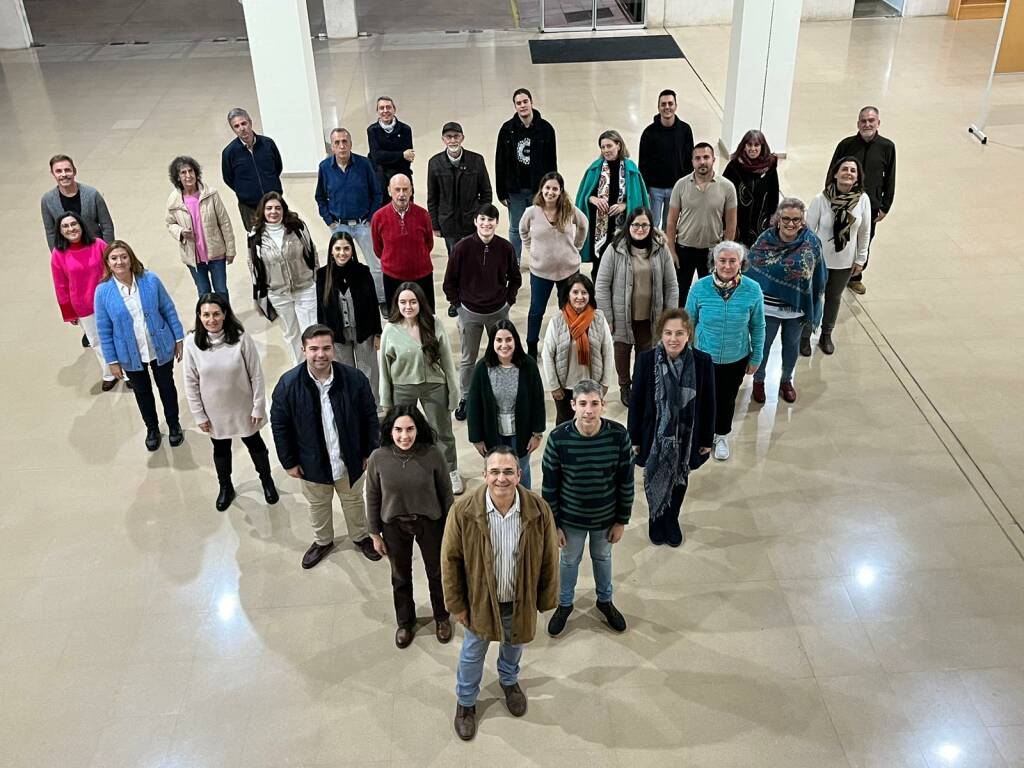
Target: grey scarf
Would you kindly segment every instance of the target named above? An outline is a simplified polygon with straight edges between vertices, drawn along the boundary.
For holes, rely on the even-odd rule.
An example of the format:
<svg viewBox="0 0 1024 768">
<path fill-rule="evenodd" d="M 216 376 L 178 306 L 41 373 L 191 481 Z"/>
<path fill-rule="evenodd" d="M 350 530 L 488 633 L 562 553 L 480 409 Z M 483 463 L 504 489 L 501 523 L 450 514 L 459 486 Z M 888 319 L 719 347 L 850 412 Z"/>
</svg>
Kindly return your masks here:
<svg viewBox="0 0 1024 768">
<path fill-rule="evenodd" d="M 692 350 L 689 344 L 675 360 L 671 360 L 665 350 L 663 344 L 659 342 L 655 349 L 654 376 L 655 380 L 656 428 L 650 453 L 644 471 L 645 490 L 651 520 L 659 519 L 669 505 L 673 489 L 678 485 L 685 485 L 688 480 L 695 412 L 696 377 Z"/>
</svg>

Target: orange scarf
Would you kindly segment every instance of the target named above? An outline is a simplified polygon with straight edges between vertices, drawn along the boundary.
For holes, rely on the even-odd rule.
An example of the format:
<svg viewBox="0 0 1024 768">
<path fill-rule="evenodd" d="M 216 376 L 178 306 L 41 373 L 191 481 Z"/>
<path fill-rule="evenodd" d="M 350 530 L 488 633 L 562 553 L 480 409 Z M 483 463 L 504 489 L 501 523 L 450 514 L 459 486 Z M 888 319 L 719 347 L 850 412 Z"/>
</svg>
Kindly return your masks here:
<svg viewBox="0 0 1024 768">
<path fill-rule="evenodd" d="M 596 310 L 588 304 L 582 312 L 578 313 L 572 308 L 571 304 L 567 302 L 563 308 L 562 312 L 572 339 L 576 342 L 578 363 L 582 366 L 589 367 L 590 363 L 590 348 L 588 331 Z"/>
</svg>

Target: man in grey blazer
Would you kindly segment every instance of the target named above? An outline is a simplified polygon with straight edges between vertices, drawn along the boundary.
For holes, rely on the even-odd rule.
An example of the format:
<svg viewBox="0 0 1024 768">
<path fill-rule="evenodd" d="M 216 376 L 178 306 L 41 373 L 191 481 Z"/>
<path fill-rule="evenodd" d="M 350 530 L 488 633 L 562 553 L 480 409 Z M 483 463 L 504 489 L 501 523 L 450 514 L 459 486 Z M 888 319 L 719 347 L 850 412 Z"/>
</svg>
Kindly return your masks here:
<svg viewBox="0 0 1024 768">
<path fill-rule="evenodd" d="M 50 159 L 50 171 L 58 185 L 44 194 L 41 200 L 41 211 L 48 247 L 52 251 L 55 246 L 56 228 L 60 215 L 66 211 L 76 212 L 89 228 L 92 235 L 110 243 L 115 237 L 113 223 L 103 196 L 94 188 L 76 181 L 77 170 L 72 159 L 65 154 L 57 154 Z"/>
</svg>

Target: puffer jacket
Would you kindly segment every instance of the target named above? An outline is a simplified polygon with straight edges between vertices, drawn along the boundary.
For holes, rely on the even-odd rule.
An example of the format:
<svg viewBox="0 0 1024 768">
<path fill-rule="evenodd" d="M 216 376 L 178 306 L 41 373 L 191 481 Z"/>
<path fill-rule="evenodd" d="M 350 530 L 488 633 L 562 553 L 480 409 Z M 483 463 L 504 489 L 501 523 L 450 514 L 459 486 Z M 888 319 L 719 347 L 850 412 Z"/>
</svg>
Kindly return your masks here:
<svg viewBox="0 0 1024 768">
<path fill-rule="evenodd" d="M 595 284 L 595 295 L 598 306 L 606 315 L 612 328 L 614 342 L 635 344 L 632 327 L 633 267 L 626 242 L 622 241 L 605 255 Z M 652 239 L 652 251 L 650 257 L 652 284 L 651 321 L 653 325 L 664 310 L 678 306 L 678 284 L 672 259 L 665 245 Z"/>
<path fill-rule="evenodd" d="M 234 260 L 236 253 L 233 230 L 227 211 L 217 191 L 207 185 L 199 184 L 199 205 L 202 228 L 207 250 L 207 256 L 210 261 L 225 259 L 229 264 Z M 180 190 L 174 189 L 168 199 L 165 221 L 169 234 L 180 244 L 180 254 L 182 262 L 190 267 L 196 267 L 196 248 L 194 240 L 181 240 L 182 231 L 193 231 L 193 222 Z"/>
<path fill-rule="evenodd" d="M 556 389 L 571 389 L 578 381 L 569 381 L 569 355 L 573 353 L 574 346 L 563 314 L 560 310 L 549 322 L 542 347 L 542 377 L 545 389 L 550 392 Z M 598 308 L 588 330 L 590 354 L 591 379 L 607 388 L 613 383 L 614 365 L 614 351 L 612 337 L 604 314 Z"/>
</svg>

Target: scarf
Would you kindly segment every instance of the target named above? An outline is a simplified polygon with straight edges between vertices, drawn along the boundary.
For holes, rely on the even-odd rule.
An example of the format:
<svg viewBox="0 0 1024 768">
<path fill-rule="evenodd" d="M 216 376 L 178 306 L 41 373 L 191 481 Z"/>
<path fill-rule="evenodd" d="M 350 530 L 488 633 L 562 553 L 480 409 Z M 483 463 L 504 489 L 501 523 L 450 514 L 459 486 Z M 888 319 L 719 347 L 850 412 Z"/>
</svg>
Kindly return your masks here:
<svg viewBox="0 0 1024 768">
<path fill-rule="evenodd" d="M 745 151 L 741 151 L 736 157 L 737 161 L 744 170 L 759 175 L 763 175 L 776 166 L 778 158 L 773 152 L 752 160 L 748 158 Z"/>
<path fill-rule="evenodd" d="M 854 212 L 859 203 L 862 192 L 856 186 L 848 192 L 843 193 L 838 190 L 836 183 L 832 181 L 825 188 L 824 195 L 830 204 L 834 219 L 833 232 L 834 245 L 837 252 L 844 250 L 849 240 L 851 230 L 857 219 Z"/>
<path fill-rule="evenodd" d="M 397 120 L 393 120 L 390 124 L 386 124 L 379 120 L 378 121 L 379 126 L 384 130 L 386 134 L 390 134 L 394 131 L 398 124 Z"/>
<path fill-rule="evenodd" d="M 741 275 L 738 271 L 736 277 L 729 281 L 723 281 L 718 278 L 717 273 L 713 272 L 712 275 L 714 286 L 721 297 L 726 301 L 729 299 L 739 285 L 741 280 Z"/>
<path fill-rule="evenodd" d="M 611 199 L 612 183 L 610 165 L 608 161 L 603 161 L 596 191 L 596 196 L 605 199 L 610 206 L 625 201 L 626 194 L 625 163 L 619 159 L 618 164 L 617 192 L 615 201 Z M 595 232 L 594 237 L 595 251 L 599 252 L 603 251 L 609 236 L 614 234 L 618 227 L 614 225 L 610 227 L 608 215 L 595 208 Z M 619 214 L 615 221 L 622 220 L 623 214 Z"/>
<path fill-rule="evenodd" d="M 765 230 L 757 239 L 750 251 L 748 276 L 760 285 L 767 303 L 770 298 L 784 305 L 803 312 L 805 318 L 815 329 L 821 320 L 827 271 L 821 253 L 821 242 L 811 228 L 804 226 L 791 243 L 783 242 L 776 227 Z"/>
<path fill-rule="evenodd" d="M 590 348 L 588 332 L 596 310 L 588 304 L 583 311 L 578 314 L 568 301 L 563 308 L 562 313 L 572 339 L 577 345 L 577 360 L 580 365 L 589 368 L 590 364 Z"/>
<path fill-rule="evenodd" d="M 651 520 L 658 520 L 668 507 L 674 487 L 688 483 L 693 430 L 696 416 L 696 374 L 692 350 L 689 343 L 675 360 L 671 360 L 660 341 L 655 348 L 654 362 L 656 423 L 651 450 L 644 469 L 644 486 Z"/>
<path fill-rule="evenodd" d="M 352 272 L 351 268 L 355 262 L 354 258 L 350 258 L 343 266 L 339 266 L 331 256 L 328 267 L 331 275 L 331 287 L 337 293 L 344 293 L 348 292 L 350 286 L 349 281 Z"/>
<path fill-rule="evenodd" d="M 224 343 L 225 335 L 223 329 L 218 332 L 207 332 L 208 347 L 212 349 L 220 346 Z"/>
</svg>

